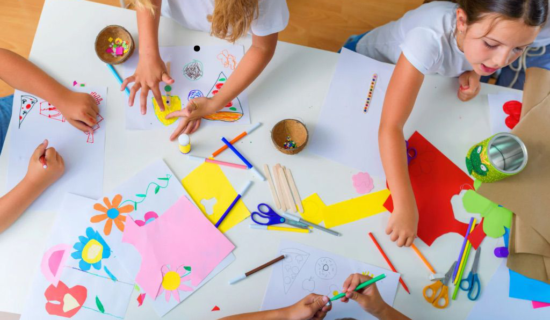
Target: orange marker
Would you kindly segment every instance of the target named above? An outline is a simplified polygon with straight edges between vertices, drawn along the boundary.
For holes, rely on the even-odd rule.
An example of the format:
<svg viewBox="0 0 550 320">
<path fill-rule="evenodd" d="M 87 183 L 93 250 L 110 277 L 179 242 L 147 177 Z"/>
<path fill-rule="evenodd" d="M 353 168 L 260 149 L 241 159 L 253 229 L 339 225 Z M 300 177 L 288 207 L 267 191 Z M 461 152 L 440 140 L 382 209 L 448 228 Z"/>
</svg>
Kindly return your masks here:
<svg viewBox="0 0 550 320">
<path fill-rule="evenodd" d="M 411 247 L 421 259 L 430 271 L 434 274 L 436 274 L 435 270 L 434 269 L 428 261 L 419 250 L 415 245 L 413 242 L 411 245 Z"/>
<path fill-rule="evenodd" d="M 247 135 L 251 133 L 260 126 L 261 126 L 261 123 L 256 123 L 256 124 L 252 126 L 252 127 L 238 135 L 238 136 L 229 141 L 231 145 L 235 144 L 238 141 Z M 213 153 L 211 157 L 214 158 L 224 151 L 228 148 L 227 145 L 224 145 Z"/>
</svg>

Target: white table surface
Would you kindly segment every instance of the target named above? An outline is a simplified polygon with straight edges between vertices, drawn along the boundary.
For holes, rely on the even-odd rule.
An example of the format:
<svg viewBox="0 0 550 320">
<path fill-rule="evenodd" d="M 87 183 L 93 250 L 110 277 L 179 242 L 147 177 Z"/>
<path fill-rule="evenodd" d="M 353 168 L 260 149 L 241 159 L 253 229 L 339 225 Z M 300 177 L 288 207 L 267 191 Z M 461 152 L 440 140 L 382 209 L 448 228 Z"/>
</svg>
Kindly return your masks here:
<svg viewBox="0 0 550 320">
<path fill-rule="evenodd" d="M 108 109 L 105 115 L 106 129 L 104 191 L 113 189 L 160 156 L 181 180 L 198 165 L 186 160 L 179 151 L 177 143 L 168 141 L 172 128 L 149 131 L 125 131 L 124 117 L 127 98 L 105 65 L 96 57 L 93 46 L 96 35 L 105 25 L 116 24 L 126 27 L 137 41 L 137 25 L 134 11 L 77 0 L 46 0 L 29 59 L 68 87 L 75 80 L 90 86 L 108 86 Z M 444 310 L 435 309 L 422 298 L 422 288 L 429 284 L 428 271 L 412 250 L 395 246 L 383 233 L 390 213 L 385 213 L 335 228 L 344 235 L 339 238 L 317 231 L 309 235 L 254 231 L 248 228 L 250 220 L 245 221 L 225 234 L 235 245 L 236 261 L 167 315 L 164 319 L 210 319 L 237 313 L 259 310 L 271 271 L 267 269 L 231 287 L 227 283 L 230 278 L 275 257 L 281 239 L 285 238 L 386 268 L 387 264 L 366 235 L 370 230 L 374 233 L 411 290 L 411 296 L 399 286 L 394 306 L 413 319 L 465 319 L 473 305 L 463 293 Z M 266 69 L 247 90 L 251 109 L 251 121 L 264 123 L 259 129 L 238 143 L 238 147 L 257 166 L 283 164 L 292 170 L 302 198 L 317 192 L 327 205 L 357 196 L 350 177 L 358 171 L 309 153 L 307 148 L 297 156 L 284 155 L 275 149 L 270 139 L 270 131 L 274 124 L 285 117 L 301 119 L 312 133 L 335 67 L 338 54 L 291 44 L 279 42 L 274 58 Z M 470 146 L 490 136 L 487 94 L 509 89 L 483 84 L 479 96 L 465 104 L 456 98 L 457 80 L 435 76 L 427 76 L 405 130 L 406 137 L 417 130 L 462 169 L 466 171 L 464 157 Z M 49 233 L 56 212 L 26 212 L 13 226 L 0 235 L 0 311 L 21 313 L 44 249 L 43 244 Z M 159 35 L 161 46 L 222 44 L 227 43 L 205 33 L 186 30 L 171 20 L 162 18 Z M 456 234 L 447 234 L 435 241 L 430 248 L 417 239 L 416 243 L 438 272 L 444 273 L 455 259 L 463 238 Z M 192 136 L 192 153 L 205 156 L 220 147 L 220 136 L 234 137 L 248 126 L 203 128 Z M 252 179 L 255 183 L 243 200 L 251 210 L 261 202 L 273 203 L 268 184 L 260 182 L 249 173 L 223 168 L 231 183 L 238 188 L 244 180 Z M 479 274 L 482 286 L 487 283 L 500 262 L 492 253 L 494 247 L 501 245 L 501 241 L 488 238 L 483 242 Z M 154 311 L 147 303 L 138 308 L 134 291 L 126 319 L 156 319 Z M 0 185 L 5 191 L 9 144 L 9 135 L 0 159 Z M 385 182 L 375 178 L 375 191 L 385 189 Z M 218 159 L 234 161 L 233 155 L 226 151 Z M 249 38 L 238 42 L 248 47 L 251 43 Z M 74 50 L 59 50 L 70 43 Z M 460 221 L 468 222 L 468 216 L 457 216 Z M 222 311 L 210 312 L 216 304 Z"/>
</svg>

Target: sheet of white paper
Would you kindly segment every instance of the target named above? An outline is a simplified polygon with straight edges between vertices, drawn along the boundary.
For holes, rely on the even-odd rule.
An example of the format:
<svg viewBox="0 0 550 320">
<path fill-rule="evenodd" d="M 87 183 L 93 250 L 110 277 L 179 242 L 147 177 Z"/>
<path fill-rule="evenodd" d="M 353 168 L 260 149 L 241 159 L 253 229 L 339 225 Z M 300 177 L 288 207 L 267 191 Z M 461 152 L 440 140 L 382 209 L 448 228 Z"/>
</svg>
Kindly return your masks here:
<svg viewBox="0 0 550 320">
<path fill-rule="evenodd" d="M 163 117 L 169 113 L 186 107 L 189 100 L 196 97 L 211 97 L 216 94 L 228 77 L 230 77 L 236 66 L 241 60 L 244 55 L 244 47 L 239 45 L 226 45 L 222 46 L 200 46 L 200 51 L 195 51 L 195 46 L 160 47 L 160 53 L 164 63 L 171 62 L 170 74 L 175 81 L 171 86 L 171 105 L 165 112 L 155 111 L 152 92 L 148 92 L 147 111 L 146 115 L 141 115 L 140 106 L 140 90 L 136 95 L 134 106 L 126 108 L 126 128 L 133 130 L 144 130 L 170 126 L 174 127 L 177 122 L 162 124 L 158 117 Z M 216 114 L 220 119 L 214 120 L 203 119 L 202 125 L 215 124 L 219 125 L 238 124 L 250 124 L 250 118 L 248 102 L 246 92 L 243 92 L 228 105 Z M 137 50 L 130 59 L 123 64 L 122 68 L 125 77 L 133 75 L 138 64 L 139 56 Z M 161 83 L 160 90 L 162 95 L 166 96 L 165 84 Z"/>
<path fill-rule="evenodd" d="M 509 270 L 506 266 L 506 261 L 503 261 L 487 285 L 482 284 L 482 290 L 479 298 L 472 309 L 467 319 L 472 320 L 501 319 L 499 320 L 511 319 L 520 319 L 539 320 L 550 319 L 550 308 L 542 308 L 534 309 L 531 301 L 512 298 L 509 297 L 509 291 L 510 281 Z"/>
<path fill-rule="evenodd" d="M 72 90 L 92 94 L 99 103 L 100 115 L 98 119 L 97 129 L 92 136 L 82 132 L 68 123 L 55 107 L 37 96 L 16 90 L 14 97 L 12 116 L 10 124 L 11 138 L 9 157 L 7 190 L 10 190 L 22 180 L 26 174 L 31 156 L 40 143 L 47 139 L 50 147 L 54 147 L 64 159 L 65 167 L 65 174 L 44 192 L 28 209 L 35 210 L 53 211 L 58 209 L 65 193 L 69 192 L 95 199 L 101 195 L 103 188 L 104 158 L 105 146 L 105 122 L 109 120 L 102 117 L 107 107 L 107 87 L 79 87 Z"/>
<path fill-rule="evenodd" d="M 282 240 L 279 252 L 287 256 L 282 262 L 273 265 L 271 277 L 264 298 L 261 309 L 266 310 L 290 306 L 311 293 L 326 295 L 332 297 L 335 293 L 339 293 L 345 280 L 353 273 L 365 273 L 374 277 L 384 273 L 386 278 L 377 282 L 378 289 L 385 302 L 392 306 L 395 297 L 400 275 L 391 271 L 337 255 L 287 240 Z M 334 301 L 332 309 L 327 315 L 326 319 L 352 318 L 359 319 L 376 319 L 370 316 L 356 304 L 350 303 L 346 304 Z"/>
<path fill-rule="evenodd" d="M 119 194 L 122 198 L 118 208 L 122 208 L 129 205 L 134 208 L 130 212 L 122 215 L 128 215 L 136 221 L 140 220 L 145 222 L 152 213 L 160 216 L 172 206 L 183 194 L 193 203 L 192 199 L 187 193 L 179 180 L 162 160 L 158 160 L 95 202 L 106 208 L 112 203 L 115 197 Z M 123 232 L 113 223 L 108 236 L 105 231 L 105 225 L 111 219 L 106 219 L 95 223 L 89 223 L 107 241 L 114 256 L 120 261 L 119 265 L 113 267 L 110 271 L 123 281 L 134 282 L 141 266 L 141 254 L 130 244 L 122 242 Z M 179 291 L 180 301 L 183 301 L 233 261 L 235 256 L 231 255 L 224 259 L 222 263 L 193 291 L 187 292 Z M 168 303 L 163 296 L 159 296 L 152 304 L 158 315 L 162 316 L 179 304 L 172 298 Z M 90 206 L 85 215 L 88 222 L 93 217 L 105 213 Z M 131 221 L 127 219 L 124 223 Z"/>
<path fill-rule="evenodd" d="M 490 114 L 491 128 L 491 133 L 494 134 L 501 132 L 509 132 L 512 130 L 505 124 L 505 120 L 509 115 L 504 112 L 503 107 L 504 104 L 509 101 L 522 101 L 522 92 L 500 92 L 496 94 L 488 94 L 488 98 Z"/>
<path fill-rule="evenodd" d="M 385 180 L 385 176 L 379 152 L 378 133 L 385 93 L 394 69 L 393 65 L 380 62 L 346 49 L 342 49 L 330 87 L 309 145 L 309 150 L 314 153 L 341 163 Z M 377 74 L 377 79 L 369 108 L 367 113 L 363 112 L 371 83 L 374 74 Z"/>
<path fill-rule="evenodd" d="M 72 194 L 66 194 L 52 229 L 50 237 L 47 243 L 46 250 L 61 244 L 67 245 L 68 252 L 66 260 L 58 268 L 54 261 L 60 261 L 54 258 L 46 261 L 46 270 L 59 270 L 60 277 L 56 287 L 44 275 L 42 265 L 37 270 L 34 279 L 21 319 L 59 319 L 61 315 L 68 315 L 71 311 L 76 312 L 72 319 L 122 319 L 126 313 L 134 286 L 133 282 L 114 281 L 105 273 L 105 267 L 117 275 L 116 270 L 120 262 L 112 255 L 107 258 L 101 259 L 101 267 L 99 271 L 92 267 L 86 271 L 81 270 L 80 259 L 73 258 L 71 254 L 77 250 L 72 247 L 80 241 L 79 237 L 84 237 L 89 240 L 85 231 L 90 225 L 89 218 L 85 212 L 97 201 Z M 46 310 L 46 305 L 49 300 L 52 308 L 59 300 L 61 311 L 55 315 L 50 315 Z M 99 313 L 96 301 L 96 296 L 104 307 L 105 314 Z M 49 299 L 45 295 L 46 290 L 51 286 L 48 292 L 59 290 L 57 297 L 48 295 Z M 81 286 L 85 288 L 85 296 L 79 295 L 79 288 L 74 286 Z M 63 290 L 62 282 L 69 290 Z"/>
</svg>

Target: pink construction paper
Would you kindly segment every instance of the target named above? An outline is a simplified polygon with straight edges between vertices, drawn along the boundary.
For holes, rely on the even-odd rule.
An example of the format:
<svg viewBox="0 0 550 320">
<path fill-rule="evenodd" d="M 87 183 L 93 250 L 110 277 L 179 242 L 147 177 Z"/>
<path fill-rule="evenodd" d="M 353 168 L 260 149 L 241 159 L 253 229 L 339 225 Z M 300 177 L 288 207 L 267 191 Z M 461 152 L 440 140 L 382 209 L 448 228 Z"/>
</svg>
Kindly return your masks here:
<svg viewBox="0 0 550 320">
<path fill-rule="evenodd" d="M 142 258 L 141 266 L 135 281 L 146 294 L 155 299 L 159 294 L 163 278 L 162 268 L 169 265 L 171 270 L 175 270 L 182 266 L 191 266 L 191 274 L 182 278 L 182 282 L 187 282 L 192 288 L 200 284 L 221 261 L 232 252 L 234 246 L 186 197 L 182 196 L 173 206 L 157 219 L 140 227 L 129 217 L 125 227 L 122 241 L 132 244 L 138 251 Z"/>
<path fill-rule="evenodd" d="M 64 244 L 59 244 L 49 249 L 43 256 L 41 264 L 41 269 L 42 273 L 48 282 L 57 287 L 61 274 L 61 269 L 66 260 L 70 254 L 71 246 Z"/>
<path fill-rule="evenodd" d="M 532 301 L 532 305 L 534 309 L 542 308 L 547 307 L 549 307 L 550 305 L 550 303 L 540 302 L 536 301 Z"/>
</svg>

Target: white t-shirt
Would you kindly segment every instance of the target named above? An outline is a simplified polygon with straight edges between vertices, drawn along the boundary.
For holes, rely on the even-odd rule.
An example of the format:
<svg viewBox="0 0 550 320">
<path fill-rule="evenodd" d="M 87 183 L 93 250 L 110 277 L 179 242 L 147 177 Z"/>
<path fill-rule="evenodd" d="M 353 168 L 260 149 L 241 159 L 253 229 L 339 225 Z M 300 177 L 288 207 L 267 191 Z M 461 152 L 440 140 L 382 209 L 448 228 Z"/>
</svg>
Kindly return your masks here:
<svg viewBox="0 0 550 320">
<path fill-rule="evenodd" d="M 450 77 L 456 77 L 467 71 L 473 70 L 472 66 L 466 59 L 463 52 L 459 49 L 455 38 L 456 18 L 456 3 L 436 1 L 421 6 L 414 10 L 408 12 L 400 19 L 372 30 L 357 43 L 356 51 L 379 61 L 396 64 L 401 51 L 411 64 L 423 74 L 437 74 Z"/>
<path fill-rule="evenodd" d="M 196 30 L 207 32 L 211 32 L 211 24 L 206 17 L 212 14 L 214 9 L 214 0 L 162 0 L 161 14 L 171 18 L 186 28 Z M 251 24 L 251 33 L 258 36 L 265 36 L 279 32 L 285 29 L 288 23 L 289 17 L 289 11 L 285 0 L 259 0 L 259 15 Z"/>
<path fill-rule="evenodd" d="M 531 47 L 539 47 L 546 46 L 550 44 L 550 19 L 547 19 L 547 21 L 536 38 Z"/>
</svg>

